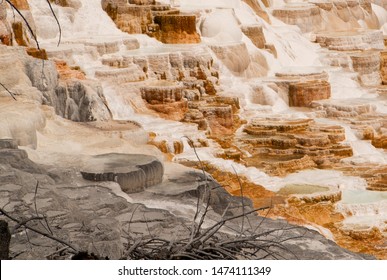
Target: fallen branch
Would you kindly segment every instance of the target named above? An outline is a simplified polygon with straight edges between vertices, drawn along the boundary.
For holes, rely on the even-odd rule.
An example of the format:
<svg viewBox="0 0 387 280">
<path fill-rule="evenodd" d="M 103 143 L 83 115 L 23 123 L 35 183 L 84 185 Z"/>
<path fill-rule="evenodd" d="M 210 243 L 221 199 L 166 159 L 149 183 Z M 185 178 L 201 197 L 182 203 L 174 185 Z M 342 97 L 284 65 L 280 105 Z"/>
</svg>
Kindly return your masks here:
<svg viewBox="0 0 387 280">
<path fill-rule="evenodd" d="M 72 249 L 76 252 L 79 252 L 79 250 L 73 245 L 50 234 L 44 232 L 30 226 L 26 223 L 24 221 L 20 221 L 20 220 L 12 216 L 4 210 L 5 209 L 0 208 L 0 213 L 2 214 L 11 220 L 15 222 L 19 225 L 21 225 L 25 228 L 30 230 L 43 236 L 50 239 L 55 241 L 59 243 L 67 246 Z"/>
</svg>

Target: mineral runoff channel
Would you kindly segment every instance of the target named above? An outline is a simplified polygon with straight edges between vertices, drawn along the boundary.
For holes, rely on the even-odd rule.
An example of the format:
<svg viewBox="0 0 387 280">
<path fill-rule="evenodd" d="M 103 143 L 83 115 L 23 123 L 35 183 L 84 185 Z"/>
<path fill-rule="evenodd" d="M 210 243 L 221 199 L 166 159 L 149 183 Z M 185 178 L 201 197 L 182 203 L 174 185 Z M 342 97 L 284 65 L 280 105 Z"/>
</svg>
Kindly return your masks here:
<svg viewBox="0 0 387 280">
<path fill-rule="evenodd" d="M 347 277 L 354 280 L 370 278 L 381 279 L 387 272 L 387 261 L 348 261 L 344 260 L 328 261 L 317 260 L 313 261 L 289 260 L 267 261 L 228 261 L 224 260 L 212 261 L 142 261 L 135 260 L 131 261 L 56 261 L 14 261 L 1 261 L 1 280 L 22 279 L 30 279 L 51 280 L 54 276 L 56 280 L 79 279 L 111 280 L 128 279 L 181 279 L 185 280 L 192 279 L 267 279 L 276 280 L 289 279 L 308 280 L 319 275 L 318 279 L 325 277 L 336 279 Z"/>
</svg>

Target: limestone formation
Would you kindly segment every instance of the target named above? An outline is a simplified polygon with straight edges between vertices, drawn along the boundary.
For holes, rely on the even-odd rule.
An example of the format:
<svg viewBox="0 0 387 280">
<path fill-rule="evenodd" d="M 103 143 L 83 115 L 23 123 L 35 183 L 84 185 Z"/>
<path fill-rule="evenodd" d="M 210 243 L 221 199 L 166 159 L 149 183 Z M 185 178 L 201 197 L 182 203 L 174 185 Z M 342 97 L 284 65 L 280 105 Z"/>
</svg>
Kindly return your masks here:
<svg viewBox="0 0 387 280">
<path fill-rule="evenodd" d="M 14 6 L 20 10 L 29 10 L 29 5 L 27 0 L 11 0 L 11 1 Z"/>
<path fill-rule="evenodd" d="M 262 18 L 267 22 L 270 23 L 270 19 L 266 11 L 259 5 L 257 1 L 251 0 L 243 0 L 243 2 L 244 2 L 251 7 L 258 16 Z M 264 2 L 268 0 L 266 0 L 261 1 Z M 267 5 L 267 2 L 266 3 Z"/>
<path fill-rule="evenodd" d="M 188 108 L 187 101 L 183 99 L 183 91 L 184 87 L 180 84 L 176 84 L 165 82 L 159 82 L 141 87 L 141 91 L 142 97 L 147 103 L 148 108 L 156 111 L 162 114 L 168 118 L 175 120 L 181 120 L 186 112 Z"/>
<path fill-rule="evenodd" d="M 387 85 L 387 51 L 383 51 L 379 54 L 381 55 L 380 66 L 380 71 L 382 83 L 385 85 Z"/>
<path fill-rule="evenodd" d="M 95 156 L 88 161 L 86 166 L 80 171 L 84 179 L 95 181 L 113 181 L 118 183 L 124 192 L 129 193 L 133 193 L 142 191 L 146 188 L 162 182 L 164 171 L 162 163 L 154 157 L 140 154 L 104 154 Z"/>
<path fill-rule="evenodd" d="M 276 92 L 285 102 L 291 106 L 304 106 L 309 107 L 314 100 L 328 99 L 330 97 L 331 91 L 330 85 L 328 81 L 328 73 L 318 68 L 303 68 L 299 69 L 295 68 L 284 69 L 280 72 L 275 73 L 276 78 L 272 80 L 268 86 Z M 254 89 L 258 92 L 257 97 L 265 96 L 263 90 L 259 86 Z M 266 99 L 265 97 L 261 98 L 258 98 L 259 100 Z"/>
<path fill-rule="evenodd" d="M 12 34 L 10 26 L 7 20 L 7 9 L 6 11 L 7 4 L 6 2 L 2 2 L 1 4 L 0 2 L 0 44 L 9 45 L 13 44 L 12 43 Z"/>
<path fill-rule="evenodd" d="M 220 105 L 216 106 L 206 105 L 208 106 L 199 107 L 199 111 L 203 114 L 203 116 L 208 122 L 209 127 L 213 134 L 229 134 L 233 126 L 234 119 L 233 118 L 233 113 L 231 105 Z"/>
<path fill-rule="evenodd" d="M 40 50 L 36 48 L 27 48 L 26 50 L 27 54 L 35 58 L 40 59 L 46 60 L 48 59 L 46 51 L 44 49 L 40 49 Z"/>
<path fill-rule="evenodd" d="M 374 3 L 375 4 L 385 8 L 386 10 L 387 8 L 387 3 L 385 1 L 381 0 L 371 0 L 370 2 Z"/>
<path fill-rule="evenodd" d="M 380 55 L 378 51 L 364 51 L 362 52 L 358 52 L 350 54 L 350 57 L 352 61 L 352 66 L 354 71 L 358 73 L 359 82 L 365 86 L 376 86 L 381 84 L 380 72 L 381 64 L 381 60 Z"/>
<path fill-rule="evenodd" d="M 199 35 L 196 31 L 196 15 L 182 15 L 159 15 L 154 17 L 154 23 L 159 26 L 157 31 L 152 33 L 154 37 L 163 43 L 170 44 L 193 44 L 200 43 L 201 40 Z"/>
<path fill-rule="evenodd" d="M 147 78 L 153 78 L 160 80 L 182 81 L 185 86 L 190 89 L 200 89 L 209 95 L 214 90 L 211 85 L 216 86 L 218 73 L 212 57 L 207 50 L 199 46 L 186 48 L 182 47 L 160 49 L 161 53 L 145 52 L 141 53 L 135 52 L 129 52 L 121 56 L 113 55 L 105 57 L 102 61 L 103 64 L 113 68 L 113 69 L 98 70 L 95 74 L 102 77 L 107 75 L 111 76 L 115 76 L 123 71 L 123 80 L 127 82 L 143 80 Z"/>
<path fill-rule="evenodd" d="M 348 0 L 336 0 L 332 1 L 328 0 L 315 0 L 305 2 L 300 1 L 296 3 L 291 2 L 279 7 L 274 7 L 272 14 L 279 19 L 288 24 L 297 25 L 303 33 L 312 32 L 316 32 L 342 30 L 350 31 L 362 27 L 359 22 L 364 22 L 369 28 L 378 29 L 379 25 L 377 17 L 371 7 L 370 1 Z"/>
<path fill-rule="evenodd" d="M 137 5 L 128 5 L 128 1 L 116 0 L 102 0 L 102 7 L 117 25 L 122 31 L 130 33 L 145 33 L 148 25 L 152 23 L 151 11 L 149 6 Z"/>
<path fill-rule="evenodd" d="M 49 174 L 44 168 L 36 169 L 37 165 L 31 161 L 23 163 L 24 170 L 9 165 L 3 162 L 16 162 L 13 153 L 0 157 L 0 177 L 1 203 L 8 206 L 4 209 L 14 217 L 28 217 L 36 215 L 35 201 L 40 215 L 44 214 L 54 236 L 67 242 L 80 251 L 86 251 L 94 254 L 101 258 L 120 259 L 124 257 L 129 243 L 126 229 L 130 227 L 130 237 L 145 236 L 150 233 L 163 239 L 172 240 L 171 235 L 175 238 L 185 238 L 190 235 L 186 227 L 191 225 L 191 219 L 177 212 L 172 213 L 163 209 L 148 208 L 142 204 L 134 204 L 112 191 L 110 187 L 103 187 L 98 183 L 91 183 L 77 178 L 75 172 L 71 170 L 64 172 L 58 165 L 53 165 Z M 220 218 L 223 212 L 226 217 L 243 213 L 240 198 L 230 196 L 217 182 L 197 171 L 190 169 L 182 170 L 173 166 L 174 171 L 168 173 L 170 180 L 163 185 L 152 187 L 141 193 L 131 194 L 135 199 L 147 201 L 155 198 L 173 204 L 181 205 L 181 209 L 194 202 L 204 191 L 203 186 L 210 184 L 212 190 L 210 206 L 214 213 L 211 219 Z M 300 227 L 291 226 L 285 222 L 251 215 L 249 219 L 253 227 L 265 223 L 265 229 L 288 229 L 283 233 L 288 240 L 284 243 L 299 259 L 364 259 L 364 256 L 352 253 L 329 241 L 315 231 Z M 12 235 L 8 254 L 16 259 L 70 259 L 74 253 L 70 250 L 65 249 L 58 253 L 57 248 L 59 243 L 31 231 L 28 236 L 21 234 Z M 29 226 L 44 230 L 39 222 L 33 220 L 28 222 Z M 244 212 L 251 208 L 249 200 L 244 199 Z M 16 222 L 8 221 L 10 228 L 15 228 Z M 241 225 L 230 223 L 228 226 L 236 229 Z M 36 191 L 36 181 L 37 177 L 40 182 Z M 55 172 L 55 181 L 51 178 Z M 16 232 L 23 232 L 23 227 Z M 297 239 L 287 237 L 297 236 Z"/>
<path fill-rule="evenodd" d="M 330 84 L 326 81 L 313 80 L 306 82 L 301 82 L 290 84 L 289 89 L 289 105 L 299 107 L 307 107 L 311 105 L 312 101 L 317 100 L 325 99 L 329 99 L 331 94 L 331 89 Z"/>
<path fill-rule="evenodd" d="M 241 148 L 247 150 L 253 156 L 242 158 L 250 166 L 254 166 L 262 168 L 271 174 L 278 175 L 283 175 L 292 172 L 317 166 L 321 168 L 327 167 L 341 158 L 351 156 L 352 152 L 351 147 L 340 144 L 345 138 L 344 129 L 338 126 L 328 126 L 315 123 L 311 120 L 275 120 L 255 119 L 245 126 L 243 130 L 246 134 L 239 138 L 237 144 Z"/>
<path fill-rule="evenodd" d="M 244 217 L 231 222 L 218 236 L 228 238 L 231 232 L 247 226 L 261 230 L 282 229 L 276 237 L 286 238 L 284 245 L 299 258 L 338 259 L 365 258 L 342 249 L 305 226 L 313 228 L 346 248 L 387 259 L 385 239 L 386 231 L 385 197 L 387 174 L 385 150 L 387 146 L 386 97 L 387 72 L 385 11 L 381 0 L 259 0 L 174 1 L 136 0 L 50 0 L 62 26 L 62 41 L 57 47 L 58 29 L 45 1 L 14 0 L 42 41 L 40 51 L 19 15 L 12 17 L 10 7 L 0 0 L 0 204 L 15 217 L 45 216 L 55 236 L 71 243 L 78 249 L 113 259 L 127 258 L 134 239 L 150 236 L 168 240 L 188 237 L 198 203 L 210 191 L 208 219 L 203 224 L 203 231 L 219 219 L 252 211 L 252 206 L 272 208 L 249 216 L 249 224 Z M 66 248 L 58 253 L 58 243 L 31 232 L 27 238 L 21 227 L 13 233 L 7 257 L 25 259 L 70 259 L 72 252 Z M 175 162 L 197 167 L 202 171 L 188 169 Z M 39 221 L 31 220 L 28 224 L 41 228 Z M 7 219 L 10 229 L 15 229 L 16 223 Z M 274 222 L 263 215 L 281 219 Z M 299 226 L 290 226 L 284 219 Z M 240 195 L 252 197 L 250 201 Z M 157 258 L 169 253 L 164 251 Z"/>
<path fill-rule="evenodd" d="M 232 43 L 234 44 L 220 45 L 209 45 L 216 55 L 223 63 L 229 70 L 236 74 L 241 74 L 245 72 L 249 67 L 251 63 L 251 59 L 246 47 L 245 43 Z"/>
<path fill-rule="evenodd" d="M 361 30 L 357 31 L 338 31 L 334 32 L 318 33 L 316 39 L 319 44 L 323 47 L 325 47 L 331 50 L 343 51 L 366 50 L 375 49 L 380 50 L 384 49 L 384 45 L 383 36 L 382 32 L 378 30 Z"/>
<path fill-rule="evenodd" d="M 77 9 L 81 7 L 81 5 L 82 5 L 80 0 L 49 0 L 53 3 L 57 5 L 59 5 L 63 7 L 69 7 Z"/>
<path fill-rule="evenodd" d="M 59 76 L 60 79 L 65 81 L 66 80 L 73 79 L 84 80 L 86 79 L 85 74 L 85 73 L 80 70 L 79 66 L 69 66 L 65 61 L 61 60 L 55 60 L 56 69 L 57 69 Z"/>
<path fill-rule="evenodd" d="M 129 33 L 138 33 L 147 34 L 164 43 L 171 44 L 195 44 L 201 41 L 200 37 L 196 30 L 196 15 L 180 14 L 178 10 L 171 9 L 170 5 L 162 5 L 153 1 L 129 1 L 129 4 L 125 1 L 111 0 L 105 0 L 101 2 L 104 9 L 122 31 Z"/>
<path fill-rule="evenodd" d="M 375 178 L 369 183 L 367 188 L 368 190 L 377 191 L 387 191 L 387 173 L 383 173 L 381 174 L 377 174 Z M 387 140 L 385 140 L 385 143 L 387 143 Z M 384 146 L 387 147 L 387 145 Z"/>
<path fill-rule="evenodd" d="M 248 37 L 249 37 L 256 47 L 260 49 L 265 49 L 266 41 L 264 35 L 263 30 L 261 25 L 245 25 L 247 26 L 242 26 L 242 32 Z"/>
<path fill-rule="evenodd" d="M 105 121 L 111 119 L 110 113 L 105 100 L 101 86 L 93 81 L 73 80 L 61 81 L 55 89 L 56 100 L 53 104 L 57 114 L 73 121 L 79 121 L 84 122 L 100 120 Z"/>
<path fill-rule="evenodd" d="M 302 201 L 304 203 L 312 203 L 329 202 L 334 203 L 341 200 L 342 196 L 342 192 L 336 187 L 324 187 L 316 185 L 291 184 L 290 185 L 286 185 L 278 191 L 278 194 L 283 195 L 287 195 L 289 203 L 298 203 Z"/>
<path fill-rule="evenodd" d="M 288 24 L 296 25 L 300 28 L 302 32 L 310 32 L 318 29 L 321 24 L 322 19 L 320 15 L 320 10 L 317 6 L 309 4 L 304 4 L 306 5 L 301 5 L 297 6 L 295 5 L 282 7 L 278 8 L 274 8 L 272 14 L 279 19 Z"/>
<path fill-rule="evenodd" d="M 37 131 L 42 130 L 45 126 L 45 118 L 42 112 L 37 105 L 29 103 L 14 102 L 0 98 L 0 118 L 2 121 L 0 124 L 0 139 L 8 138 L 17 141 L 17 144 L 23 146 L 29 146 L 33 148 L 37 148 Z"/>
<path fill-rule="evenodd" d="M 6 28 L 10 37 L 5 41 L 8 41 L 7 45 L 10 45 L 14 42 L 21 46 L 36 47 L 36 43 L 34 37 L 29 30 L 25 21 L 26 19 L 30 27 L 35 34 L 36 32 L 35 24 L 31 13 L 29 4 L 27 0 L 13 0 L 11 1 L 14 6 L 23 15 L 24 19 L 15 11 L 13 13 L 14 15 L 12 20 L 8 19 L 8 23 L 6 19 L 2 20 L 0 15 L 0 39 L 1 39 L 2 27 L 2 23 Z M 6 13 L 7 3 L 2 3 L 0 6 L 0 14 L 2 9 L 5 9 L 2 11 Z M 13 9 L 12 7 L 8 9 Z"/>
<path fill-rule="evenodd" d="M 138 145 L 146 144 L 149 140 L 149 136 L 148 132 L 144 130 L 142 126 L 138 123 L 134 121 L 122 120 L 110 120 L 106 121 L 95 121 L 83 123 L 88 127 L 91 127 L 96 129 L 104 135 L 112 139 L 122 139 L 129 140 L 134 143 Z"/>
</svg>

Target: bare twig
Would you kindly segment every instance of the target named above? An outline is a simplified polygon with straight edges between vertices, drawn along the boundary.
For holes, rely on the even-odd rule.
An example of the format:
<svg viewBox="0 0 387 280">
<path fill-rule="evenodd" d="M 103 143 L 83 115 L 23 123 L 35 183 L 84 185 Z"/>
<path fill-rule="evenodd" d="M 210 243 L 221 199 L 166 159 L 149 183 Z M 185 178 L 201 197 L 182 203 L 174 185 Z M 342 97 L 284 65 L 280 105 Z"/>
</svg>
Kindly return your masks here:
<svg viewBox="0 0 387 280">
<path fill-rule="evenodd" d="M 38 213 L 36 199 L 37 201 L 37 194 L 39 186 L 39 181 L 37 181 L 34 194 L 34 203 L 35 213 L 37 217 L 40 217 L 40 215 Z M 53 233 L 48 223 L 47 218 L 43 215 L 41 217 L 45 222 L 45 224 L 40 221 L 40 223 L 47 231 L 48 232 L 52 235 L 53 235 Z"/>
<path fill-rule="evenodd" d="M 17 224 L 12 231 L 12 233 L 16 232 L 16 230 L 20 228 L 21 227 L 22 227 L 29 222 L 35 220 L 41 220 L 44 218 L 42 217 L 32 217 L 30 218 L 25 220 L 19 221 L 21 222 Z"/>
<path fill-rule="evenodd" d="M 2 86 L 10 95 L 15 101 L 17 100 L 14 94 L 14 93 L 11 92 L 4 84 L 0 82 L 0 86 Z"/>
<path fill-rule="evenodd" d="M 25 228 L 35 232 L 45 237 L 53 240 L 57 242 L 67 246 L 74 250 L 76 252 L 80 251 L 73 245 L 67 242 L 49 234 L 41 231 L 32 227 L 27 224 L 23 224 L 23 228 L 24 226 Z M 0 208 L 0 213 L 2 214 L 11 220 L 17 223 L 17 224 L 21 224 L 24 222 L 15 218 L 6 212 L 4 209 Z"/>
<path fill-rule="evenodd" d="M 55 13 L 49 0 L 46 0 L 46 2 L 47 2 L 51 12 L 54 18 L 55 19 L 59 29 L 59 37 L 57 46 L 59 46 L 61 41 L 62 33 L 62 31 L 61 26 L 57 17 Z"/>
<path fill-rule="evenodd" d="M 15 11 L 20 15 L 27 27 L 31 35 L 36 43 L 38 51 L 39 49 L 40 51 L 40 46 L 36 35 L 32 29 L 28 21 L 17 7 L 9 0 L 5 0 L 12 8 Z"/>
<path fill-rule="evenodd" d="M 257 221 L 258 225 L 254 228 L 248 216 L 260 211 L 270 209 L 270 207 L 262 207 L 255 209 L 247 210 L 245 205 L 242 182 L 234 169 L 239 182 L 242 202 L 242 213 L 226 217 L 227 212 L 232 208 L 230 202 L 223 211 L 219 220 L 205 229 L 203 225 L 209 218 L 211 199 L 211 194 L 216 188 L 212 189 L 203 165 L 200 159 L 191 139 L 186 137 L 193 148 L 204 176 L 205 184 L 198 186 L 198 193 L 196 205 L 196 211 L 190 228 L 188 228 L 190 232 L 189 236 L 178 238 L 175 236 L 166 240 L 153 236 L 148 225 L 148 221 L 144 215 L 144 219 L 133 221 L 134 210 L 129 223 L 129 232 L 130 230 L 130 224 L 136 222 L 145 222 L 148 230 L 149 236 L 135 239 L 133 242 L 129 241 L 127 251 L 124 257 L 134 259 L 192 259 L 196 260 L 213 259 L 256 259 L 269 257 L 275 259 L 283 259 L 289 257 L 297 257 L 283 244 L 289 240 L 302 237 L 291 233 L 285 235 L 285 231 L 290 231 L 298 227 L 285 226 L 271 229 L 264 229 L 258 231 L 261 227 L 263 220 Z M 236 232 L 232 234 L 221 231 L 226 228 Z M 235 226 L 239 227 L 236 222 L 241 219 L 240 229 L 234 229 Z M 158 219 L 155 219 L 156 222 L 162 222 Z M 244 222 L 247 220 L 248 224 Z"/>
</svg>

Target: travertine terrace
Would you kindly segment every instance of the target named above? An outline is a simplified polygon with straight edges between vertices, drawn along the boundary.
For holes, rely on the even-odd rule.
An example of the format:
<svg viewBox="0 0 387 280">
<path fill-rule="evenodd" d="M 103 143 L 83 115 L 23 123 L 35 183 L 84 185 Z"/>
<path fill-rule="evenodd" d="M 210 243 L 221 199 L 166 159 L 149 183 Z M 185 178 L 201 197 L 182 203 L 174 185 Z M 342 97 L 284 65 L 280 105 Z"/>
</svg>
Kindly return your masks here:
<svg viewBox="0 0 387 280">
<path fill-rule="evenodd" d="M 307 231 L 301 244 L 309 244 L 306 249 L 292 239 L 287 244 L 303 259 L 340 259 L 387 258 L 387 13 L 385 0 L 179 0 L 74 0 L 50 1 L 60 27 L 45 0 L 11 0 L 28 23 L 4 1 L 0 2 L 0 207 L 13 215 L 24 216 L 34 211 L 31 201 L 35 199 L 40 211 L 45 211 L 58 236 L 70 239 L 81 249 L 118 260 L 127 253 L 124 232 L 133 219 L 138 221 L 149 215 L 149 227 L 139 223 L 132 226 L 141 235 L 156 233 L 165 238 L 187 234 L 182 225 L 194 217 L 197 198 L 206 186 L 215 188 L 211 202 L 211 220 L 221 219 L 228 204 L 232 205 L 226 215 L 239 214 L 253 206 L 270 206 L 271 210 L 253 218 L 271 227 L 296 225 Z M 62 257 L 54 253 L 55 243 L 25 251 L 28 240 L 20 235 L 12 236 L 9 256 L 22 259 L 69 258 L 71 254 L 65 250 Z M 45 244 L 41 236 L 31 234 L 32 243 Z M 249 201 L 239 198 L 241 194 L 249 196 Z"/>
</svg>

